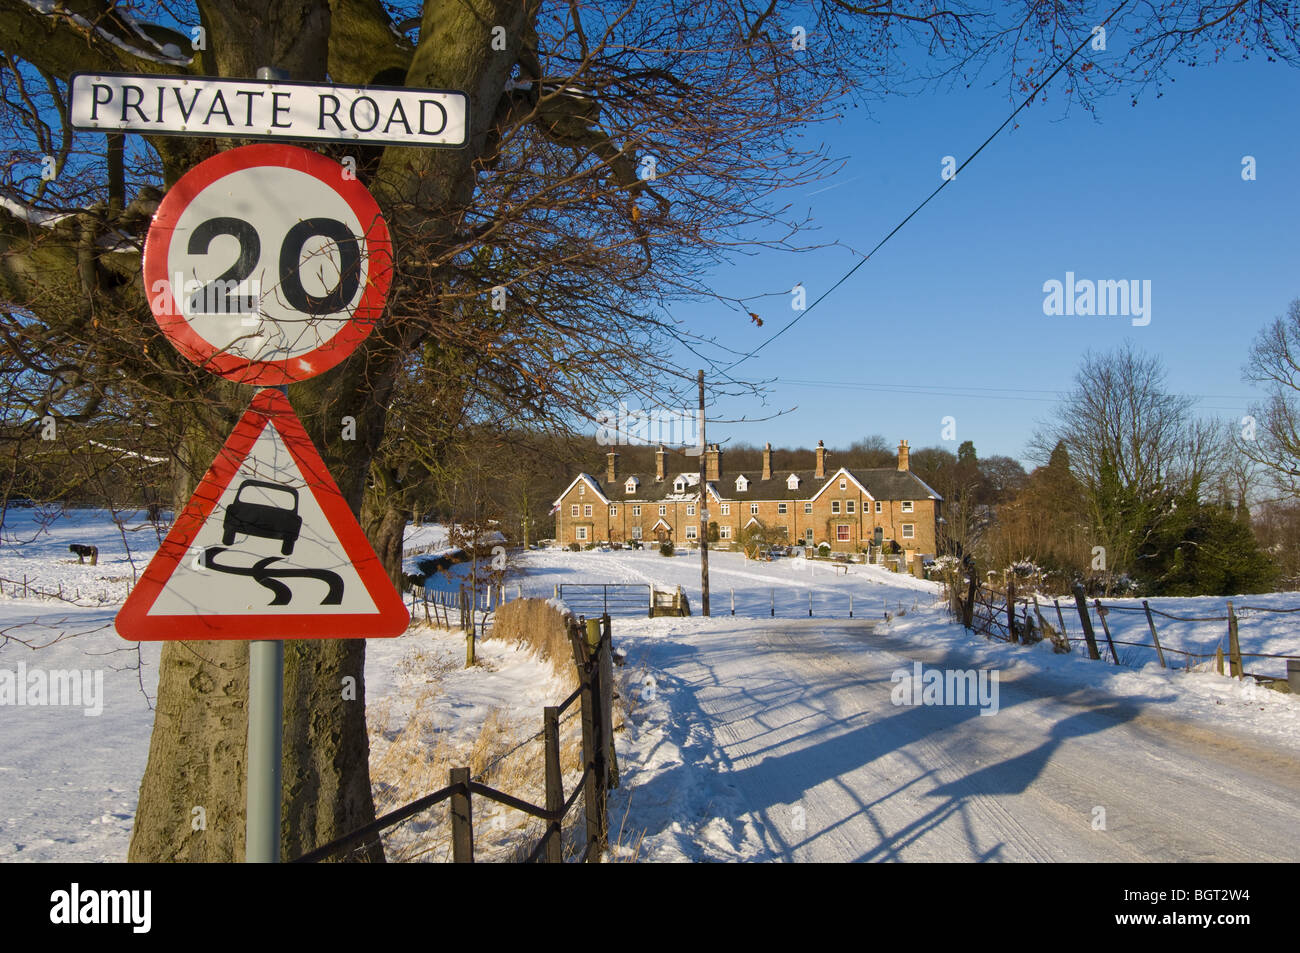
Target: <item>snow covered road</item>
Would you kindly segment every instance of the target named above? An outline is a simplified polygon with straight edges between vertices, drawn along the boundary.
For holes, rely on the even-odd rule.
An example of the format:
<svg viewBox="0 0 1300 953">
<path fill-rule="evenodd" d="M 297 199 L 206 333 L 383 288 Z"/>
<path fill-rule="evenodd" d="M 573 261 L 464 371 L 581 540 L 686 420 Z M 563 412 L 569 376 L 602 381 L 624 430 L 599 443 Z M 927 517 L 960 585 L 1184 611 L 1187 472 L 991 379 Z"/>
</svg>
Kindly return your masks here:
<svg viewBox="0 0 1300 953">
<path fill-rule="evenodd" d="M 1162 699 L 1115 696 L 1042 671 L 1000 671 L 997 713 L 982 718 L 978 706 L 895 705 L 896 670 L 979 668 L 977 648 L 927 647 L 851 621 L 713 619 L 679 638 L 634 640 L 655 672 L 659 690 L 630 717 L 641 777 L 632 776 L 627 823 L 645 829 L 643 859 L 768 859 L 811 861 L 931 860 L 1216 861 L 1300 860 L 1300 760 L 1293 749 L 1260 738 L 1204 726 L 1161 710 Z"/>
</svg>

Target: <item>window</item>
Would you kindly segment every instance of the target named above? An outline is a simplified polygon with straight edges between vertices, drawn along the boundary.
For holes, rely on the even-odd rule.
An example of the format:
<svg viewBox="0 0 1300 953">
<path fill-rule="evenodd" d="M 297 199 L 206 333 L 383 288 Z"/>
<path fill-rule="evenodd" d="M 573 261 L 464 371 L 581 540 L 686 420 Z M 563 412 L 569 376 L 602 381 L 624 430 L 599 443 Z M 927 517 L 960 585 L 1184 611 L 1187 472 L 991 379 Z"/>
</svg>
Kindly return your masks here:
<svg viewBox="0 0 1300 953">
<path fill-rule="evenodd" d="M 749 481 L 742 475 L 737 478 L 735 482 L 735 487 L 738 492 L 743 492 L 747 490 Z"/>
<path fill-rule="evenodd" d="M 850 524 L 837 524 L 837 542 L 848 542 L 850 539 Z"/>
<path fill-rule="evenodd" d="M 632 508 L 632 515 L 635 517 L 639 517 L 641 514 L 641 505 L 634 505 Z"/>
<path fill-rule="evenodd" d="M 906 539 L 913 538 L 914 536 L 914 524 L 902 524 L 902 537 Z"/>
<path fill-rule="evenodd" d="M 787 487 L 792 490 L 799 488 L 800 478 L 795 474 L 791 474 L 787 479 Z"/>
<path fill-rule="evenodd" d="M 625 493 L 632 493 L 636 492 L 638 485 L 638 480 L 635 478 L 629 478 L 625 485 Z"/>
<path fill-rule="evenodd" d="M 679 477 L 674 483 L 674 492 L 679 493 L 683 493 L 685 490 L 685 480 Z"/>
<path fill-rule="evenodd" d="M 814 533 L 813 529 L 809 528 L 805 530 L 805 538 L 807 541 L 808 545 L 811 545 L 813 538 Z"/>
<path fill-rule="evenodd" d="M 719 534 L 721 539 L 730 539 L 732 536 L 732 527 L 729 525 L 722 525 L 719 529 Z"/>
<path fill-rule="evenodd" d="M 666 516 L 667 510 L 666 505 L 660 505 L 658 508 L 658 512 L 659 516 Z"/>
<path fill-rule="evenodd" d="M 592 504 L 585 504 L 583 507 L 583 517 L 592 517 Z"/>
<path fill-rule="evenodd" d="M 697 533 L 698 527 L 694 524 L 687 524 L 685 528 L 685 539 L 693 539 L 697 538 Z"/>
<path fill-rule="evenodd" d="M 585 483 L 579 483 L 579 495 L 585 495 Z"/>
<path fill-rule="evenodd" d="M 696 509 L 694 504 L 688 504 L 686 508 L 686 512 L 687 516 L 695 516 Z"/>
<path fill-rule="evenodd" d="M 571 517 L 579 517 L 579 507 L 576 503 L 571 506 Z"/>
<path fill-rule="evenodd" d="M 611 505 L 609 509 L 610 509 L 610 517 L 617 517 L 618 513 L 618 509 L 617 505 Z"/>
<path fill-rule="evenodd" d="M 759 512 L 759 506 L 756 502 L 750 505 L 750 511 L 751 515 L 757 515 Z"/>
<path fill-rule="evenodd" d="M 777 510 L 778 514 L 787 514 L 787 504 L 783 502 L 777 504 Z"/>
<path fill-rule="evenodd" d="M 913 501 L 902 501 L 901 508 L 903 513 L 912 513 L 914 510 Z"/>
<path fill-rule="evenodd" d="M 844 478 L 839 481 L 839 490 L 843 490 L 847 489 L 847 482 Z"/>
<path fill-rule="evenodd" d="M 729 503 L 721 503 L 721 515 L 726 516 L 730 515 L 731 508 Z"/>
<path fill-rule="evenodd" d="M 588 528 L 585 526 L 578 526 L 576 529 L 576 539 L 580 541 L 587 540 L 588 536 Z"/>
<path fill-rule="evenodd" d="M 850 514 L 854 514 L 856 511 L 856 501 L 852 500 L 846 500 L 846 513 Z"/>
<path fill-rule="evenodd" d="M 632 528 L 632 538 L 637 539 L 642 539 L 642 529 L 639 525 Z"/>
<path fill-rule="evenodd" d="M 839 514 L 841 510 L 840 500 L 832 500 L 831 503 L 831 514 Z"/>
<path fill-rule="evenodd" d="M 876 513 L 882 513 L 882 501 L 875 501 L 875 506 L 874 508 Z"/>
<path fill-rule="evenodd" d="M 813 510 L 813 504 L 810 502 L 804 502 L 804 514 L 808 515 L 812 514 Z"/>
</svg>

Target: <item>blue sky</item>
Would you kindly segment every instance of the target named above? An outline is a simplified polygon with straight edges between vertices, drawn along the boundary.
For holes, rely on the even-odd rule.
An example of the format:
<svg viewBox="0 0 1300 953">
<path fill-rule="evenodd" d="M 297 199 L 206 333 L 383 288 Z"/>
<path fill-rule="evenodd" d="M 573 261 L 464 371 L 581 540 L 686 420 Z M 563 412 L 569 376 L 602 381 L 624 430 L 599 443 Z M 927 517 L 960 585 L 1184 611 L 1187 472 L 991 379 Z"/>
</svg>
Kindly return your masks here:
<svg viewBox="0 0 1300 953">
<path fill-rule="evenodd" d="M 1134 107 L 1123 93 L 1103 99 L 1095 117 L 1077 107 L 1066 113 L 1059 95 L 1032 106 L 858 272 L 785 335 L 736 371 L 749 380 L 775 377 L 768 410 L 798 408 L 765 423 L 712 425 L 709 440 L 840 447 L 873 432 L 920 447 L 973 440 L 981 455 L 999 453 L 1025 459 L 1027 440 L 1070 384 L 1084 350 L 1113 348 L 1127 339 L 1165 359 L 1171 390 L 1199 396 L 1200 413 L 1238 421 L 1256 393 L 1240 376 L 1254 334 L 1300 296 L 1300 189 L 1299 71 L 1260 59 L 1175 70 L 1162 98 L 1150 91 Z M 926 93 L 892 100 L 814 131 L 846 165 L 834 178 L 788 195 L 796 209 L 810 209 L 821 241 L 837 241 L 867 252 L 940 182 L 941 157 L 954 154 L 960 164 L 1013 109 L 1001 87 Z M 740 296 L 805 284 L 811 302 L 858 261 L 854 253 L 839 248 L 805 254 L 763 253 L 714 272 L 714 288 Z M 1044 316 L 1044 281 L 1065 279 L 1068 270 L 1079 278 L 1151 280 L 1151 321 L 1135 328 L 1127 316 Z M 788 296 L 758 303 L 763 328 L 716 305 L 683 307 L 673 312 L 701 333 L 715 332 L 736 347 L 753 348 L 793 316 Z M 763 416 L 754 404 L 722 400 L 711 417 Z M 1257 180 L 1242 181 L 1242 157 L 1256 158 Z M 942 418 L 955 417 L 957 440 L 941 440 Z"/>
</svg>

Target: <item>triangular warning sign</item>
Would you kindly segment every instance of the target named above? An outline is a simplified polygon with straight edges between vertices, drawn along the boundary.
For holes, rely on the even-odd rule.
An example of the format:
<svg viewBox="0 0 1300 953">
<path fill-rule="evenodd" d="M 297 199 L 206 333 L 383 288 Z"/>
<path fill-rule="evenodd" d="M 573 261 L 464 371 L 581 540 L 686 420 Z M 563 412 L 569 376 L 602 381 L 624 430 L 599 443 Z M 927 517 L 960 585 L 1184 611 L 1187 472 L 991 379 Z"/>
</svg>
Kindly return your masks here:
<svg viewBox="0 0 1300 953">
<path fill-rule="evenodd" d="M 129 640 L 348 638 L 393 637 L 407 629 L 409 613 L 299 419 L 282 392 L 259 390 L 115 619 L 118 633 Z"/>
</svg>

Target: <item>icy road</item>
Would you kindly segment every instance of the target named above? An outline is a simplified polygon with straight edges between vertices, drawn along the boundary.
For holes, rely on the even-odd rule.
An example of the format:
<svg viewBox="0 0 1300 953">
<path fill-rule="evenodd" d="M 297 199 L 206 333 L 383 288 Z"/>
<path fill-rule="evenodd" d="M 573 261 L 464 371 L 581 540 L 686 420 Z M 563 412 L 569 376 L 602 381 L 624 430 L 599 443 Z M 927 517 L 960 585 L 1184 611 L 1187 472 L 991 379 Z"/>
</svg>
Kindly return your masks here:
<svg viewBox="0 0 1300 953">
<path fill-rule="evenodd" d="M 1217 861 L 1300 860 L 1300 762 L 1294 748 L 1171 714 L 1158 696 L 1124 697 L 1018 665 L 1000 673 L 997 713 L 980 717 L 978 706 L 896 705 L 899 670 L 978 668 L 980 658 L 951 645 L 928 647 L 846 620 L 715 620 L 687 619 L 673 633 L 639 631 L 631 641 L 632 694 L 639 696 L 628 723 L 629 783 L 613 802 L 612 825 L 645 834 L 637 852 L 641 859 L 770 859 L 800 861 Z"/>
</svg>

